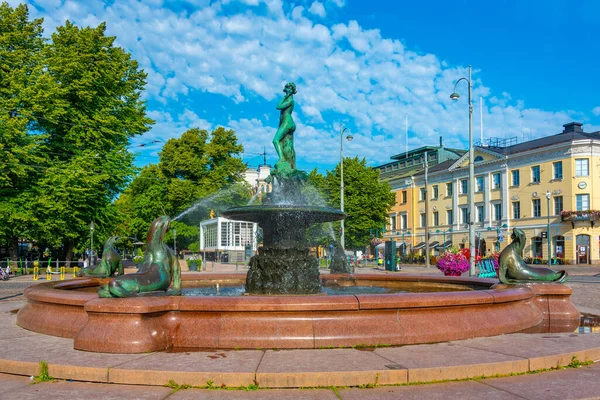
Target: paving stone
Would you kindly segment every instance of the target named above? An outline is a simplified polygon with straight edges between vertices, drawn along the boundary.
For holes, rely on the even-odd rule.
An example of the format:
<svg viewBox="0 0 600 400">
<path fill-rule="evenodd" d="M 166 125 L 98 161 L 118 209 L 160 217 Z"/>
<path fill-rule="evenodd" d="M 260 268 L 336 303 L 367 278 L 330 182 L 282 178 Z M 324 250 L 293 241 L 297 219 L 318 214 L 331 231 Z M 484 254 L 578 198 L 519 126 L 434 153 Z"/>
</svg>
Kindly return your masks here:
<svg viewBox="0 0 600 400">
<path fill-rule="evenodd" d="M 311 400 L 338 400 L 333 390 L 325 389 L 299 389 L 293 390 L 287 389 L 257 390 L 252 391 L 230 390 L 214 390 L 188 389 L 186 390 L 181 390 L 169 397 L 169 400 L 185 400 L 189 399 L 216 400 L 235 400 L 240 399 L 247 400 L 290 400 L 294 399 Z"/>
<path fill-rule="evenodd" d="M 501 389 L 506 392 L 517 394 L 523 398 L 530 399 L 556 400 L 579 399 L 600 399 L 600 364 L 575 369 L 568 369 L 543 373 L 503 378 L 487 379 L 481 382 L 493 388 Z"/>
<path fill-rule="evenodd" d="M 490 387 L 474 381 L 467 381 L 465 382 L 451 382 L 434 384 L 392 387 L 379 387 L 371 389 L 344 389 L 338 390 L 342 400 L 362 400 L 366 399 L 395 400 L 399 399 L 408 400 L 414 399 L 419 400 L 425 399 L 430 400 L 438 400 L 456 399 L 467 400 L 471 399 L 478 400 L 484 399 L 489 400 L 502 400 L 523 399 L 514 394 Z"/>
</svg>

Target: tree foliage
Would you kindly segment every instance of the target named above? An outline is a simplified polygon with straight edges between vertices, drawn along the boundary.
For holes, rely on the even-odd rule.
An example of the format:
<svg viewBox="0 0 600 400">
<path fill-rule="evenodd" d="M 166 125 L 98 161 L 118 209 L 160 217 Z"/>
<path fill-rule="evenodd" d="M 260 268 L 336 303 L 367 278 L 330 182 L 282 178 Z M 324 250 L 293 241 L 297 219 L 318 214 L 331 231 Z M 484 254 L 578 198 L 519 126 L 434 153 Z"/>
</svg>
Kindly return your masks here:
<svg viewBox="0 0 600 400">
<path fill-rule="evenodd" d="M 239 183 L 246 168 L 239 156 L 243 149 L 242 145 L 238 143 L 234 131 L 219 127 L 210 132 L 196 128 L 189 129 L 178 138 L 173 138 L 166 142 L 159 154 L 159 164 L 145 166 L 141 172 L 131 183 L 116 202 L 117 207 L 125 217 L 124 231 L 130 236 L 143 237 L 153 220 L 162 215 L 176 216 L 192 207 L 181 221 L 173 221 L 172 228 L 177 229 L 178 248 L 187 248 L 198 240 L 198 222 L 208 218 L 211 210 L 217 213 L 231 206 L 245 204 L 250 198 L 249 188 Z M 170 241 L 173 234 L 169 232 L 166 238 Z"/>
<path fill-rule="evenodd" d="M 345 247 L 351 249 L 357 249 L 368 245 L 371 238 L 370 232 L 385 227 L 388 212 L 394 204 L 395 198 L 388 183 L 379 181 L 378 171 L 367 166 L 366 159 L 353 158 L 344 158 L 344 211 L 348 216 L 345 220 Z M 328 171 L 324 177 L 319 177 L 315 170 L 311 175 L 310 181 L 317 186 L 326 197 L 330 205 L 337 208 L 340 206 L 340 168 L 339 163 L 334 170 Z"/>
<path fill-rule="evenodd" d="M 0 79 L 0 187 L 9 196 L 2 196 L 0 208 L 11 220 L 0 220 L 0 240 L 12 236 L 27 237 L 51 246 L 62 246 L 66 257 L 70 257 L 72 250 L 87 240 L 90 222 L 95 221 L 101 238 L 108 230 L 117 214 L 112 202 L 134 174 L 133 155 L 127 151 L 131 138 L 148 131 L 153 121 L 145 115 L 145 105 L 141 98 L 146 75 L 126 51 L 114 45 L 115 37 L 105 36 L 105 23 L 95 27 L 79 28 L 68 21 L 57 29 L 46 43 L 42 38 L 41 20 L 28 21 L 27 7 L 23 5 L 13 9 L 4 2 L 0 7 L 0 63 L 3 69 Z M 19 226 L 20 232 L 7 232 L 8 227 Z"/>
</svg>

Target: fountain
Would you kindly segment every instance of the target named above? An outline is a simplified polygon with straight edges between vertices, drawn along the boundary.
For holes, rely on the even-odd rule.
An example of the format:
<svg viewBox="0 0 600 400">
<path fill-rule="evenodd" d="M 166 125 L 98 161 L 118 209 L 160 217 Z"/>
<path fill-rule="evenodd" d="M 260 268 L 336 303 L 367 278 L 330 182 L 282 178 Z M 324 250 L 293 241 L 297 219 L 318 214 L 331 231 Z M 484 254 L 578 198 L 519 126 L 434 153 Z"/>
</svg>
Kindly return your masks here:
<svg viewBox="0 0 600 400">
<path fill-rule="evenodd" d="M 501 280 L 457 277 L 333 273 L 320 275 L 316 258 L 310 255 L 306 232 L 312 224 L 341 220 L 345 215 L 338 209 L 311 205 L 305 191 L 306 174 L 297 170 L 293 139 L 295 125 L 291 117 L 296 89 L 292 82 L 284 88 L 285 95 L 277 107 L 281 111 L 279 128 L 273 141 L 279 158 L 271 177 L 274 189 L 262 205 L 230 208 L 222 214 L 233 219 L 257 222 L 264 230 L 264 245 L 250 261 L 248 274 L 179 274 L 178 265 L 162 239 L 171 219 L 162 216 L 153 223 L 148 235 L 144 266 L 137 274 L 125 274 L 115 278 L 85 277 L 67 281 L 42 283 L 25 289 L 27 304 L 17 315 L 17 325 L 36 332 L 73 339 L 75 349 L 111 353 L 139 353 L 174 348 L 224 349 L 229 348 L 310 348 L 414 344 L 438 342 L 527 331 L 548 332 L 573 331 L 579 323 L 579 313 L 570 300 L 571 288 L 552 281 L 566 278 L 538 269 L 534 271 L 523 268 L 518 245 L 501 257 Z M 180 289 L 214 287 L 216 296 L 180 296 Z M 244 286 L 247 296 L 220 296 L 233 286 Z M 346 264 L 343 249 L 335 249 L 335 259 L 342 273 Z M 322 287 L 341 289 L 341 294 L 323 294 Z M 358 290 L 344 294 L 344 289 L 366 288 L 372 291 Z"/>
</svg>

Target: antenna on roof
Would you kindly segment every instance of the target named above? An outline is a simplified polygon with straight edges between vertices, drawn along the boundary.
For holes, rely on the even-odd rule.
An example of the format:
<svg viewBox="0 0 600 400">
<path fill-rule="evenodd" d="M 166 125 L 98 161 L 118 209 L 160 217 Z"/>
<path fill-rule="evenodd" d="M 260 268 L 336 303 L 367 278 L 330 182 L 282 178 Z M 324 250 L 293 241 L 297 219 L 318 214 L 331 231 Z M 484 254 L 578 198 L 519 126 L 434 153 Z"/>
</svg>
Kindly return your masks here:
<svg viewBox="0 0 600 400">
<path fill-rule="evenodd" d="M 481 96 L 480 98 L 480 140 L 480 141 L 483 146 L 484 141 L 483 126 L 483 99 Z"/>
<path fill-rule="evenodd" d="M 408 116 L 406 112 L 405 117 L 405 159 L 409 158 L 408 157 Z"/>
</svg>

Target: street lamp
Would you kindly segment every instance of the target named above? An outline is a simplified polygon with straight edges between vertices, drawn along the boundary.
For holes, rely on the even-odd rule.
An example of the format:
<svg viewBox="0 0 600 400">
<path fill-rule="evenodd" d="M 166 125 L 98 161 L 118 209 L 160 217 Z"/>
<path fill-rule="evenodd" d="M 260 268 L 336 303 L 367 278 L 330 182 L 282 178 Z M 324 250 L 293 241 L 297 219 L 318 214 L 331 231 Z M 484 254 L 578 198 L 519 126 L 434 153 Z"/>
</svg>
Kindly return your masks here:
<svg viewBox="0 0 600 400">
<path fill-rule="evenodd" d="M 550 222 L 550 201 L 551 195 L 550 191 L 547 190 L 546 194 L 547 202 L 547 230 L 548 250 L 548 265 L 550 266 L 552 261 L 551 256 L 551 243 Z"/>
<path fill-rule="evenodd" d="M 92 265 L 92 261 L 93 245 L 93 239 L 94 223 L 95 222 L 91 221 L 90 226 L 90 237 L 91 243 L 89 257 L 89 267 L 93 266 Z"/>
<path fill-rule="evenodd" d="M 499 226 L 495 227 L 496 232 L 497 236 L 497 247 L 496 251 L 499 251 L 500 246 L 500 242 L 501 236 L 503 240 L 503 235 L 502 237 L 501 235 L 502 231 L 502 229 L 506 229 L 508 226 L 505 224 L 501 225 L 503 226 Z M 491 229 L 493 228 L 488 226 L 487 230 L 489 231 L 493 230 Z"/>
<path fill-rule="evenodd" d="M 446 233 L 452 233 L 453 231 L 453 229 L 451 228 L 446 231 L 435 230 L 437 231 L 435 232 L 439 234 L 441 231 L 443 234 L 443 250 L 447 249 L 446 248 L 445 246 L 446 244 Z"/>
<path fill-rule="evenodd" d="M 405 234 L 411 235 L 410 234 L 412 233 L 408 230 L 404 229 L 403 231 L 402 229 L 402 233 L 403 251 L 403 258 L 404 258 L 403 262 L 405 262 L 406 256 L 406 249 Z"/>
<path fill-rule="evenodd" d="M 469 222 L 468 220 L 469 228 L 470 256 L 469 264 L 470 264 L 469 276 L 475 276 L 475 234 L 473 221 L 474 211 L 474 193 L 475 189 L 474 174 L 474 153 L 473 144 L 472 121 L 472 115 L 473 111 L 471 93 L 472 89 L 471 72 L 471 65 L 469 65 L 469 79 L 462 77 L 455 83 L 453 92 L 449 97 L 455 102 L 460 96 L 456 91 L 456 87 L 459 82 L 463 80 L 468 84 L 469 123 L 469 185 L 468 196 Z"/>
<path fill-rule="evenodd" d="M 344 213 L 344 189 L 343 166 L 343 140 L 344 134 L 347 130 L 349 132 L 346 138 L 349 142 L 354 138 L 350 133 L 348 128 L 343 126 L 343 124 L 340 124 L 340 177 L 341 175 L 340 184 L 340 210 Z M 340 243 L 342 250 L 345 250 L 345 244 L 344 233 L 345 235 L 344 226 L 344 218 L 341 221 L 341 230 Z"/>
</svg>

